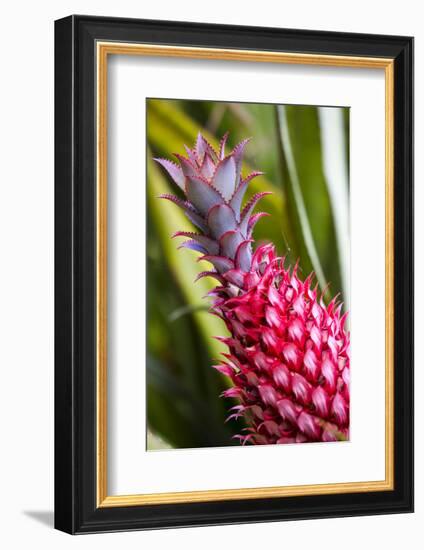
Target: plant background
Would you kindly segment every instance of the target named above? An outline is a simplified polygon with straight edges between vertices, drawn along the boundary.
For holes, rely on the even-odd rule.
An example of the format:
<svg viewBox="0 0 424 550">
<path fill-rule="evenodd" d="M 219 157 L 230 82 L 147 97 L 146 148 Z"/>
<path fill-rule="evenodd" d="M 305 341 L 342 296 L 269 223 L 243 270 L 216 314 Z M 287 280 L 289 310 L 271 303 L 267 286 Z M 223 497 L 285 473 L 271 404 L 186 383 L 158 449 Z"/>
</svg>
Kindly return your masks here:
<svg viewBox="0 0 424 550">
<path fill-rule="evenodd" d="M 246 137 L 253 137 L 246 150 L 243 175 L 254 169 L 266 172 L 250 184 L 250 195 L 263 189 L 274 193 L 261 201 L 260 208 L 272 214 L 258 223 L 255 230 L 255 242 L 272 241 L 289 264 L 299 263 L 299 273 L 306 276 L 313 270 L 326 302 L 338 293 L 345 305 L 348 299 L 349 250 L 343 237 L 348 226 L 349 109 L 340 107 L 328 109 L 312 106 L 214 102 L 210 101 L 148 99 L 147 104 L 147 270 L 147 411 L 148 425 L 147 446 L 149 450 L 158 449 L 239 445 L 231 437 L 241 429 L 240 421 L 225 422 L 231 400 L 218 397 L 227 385 L 226 378 L 211 368 L 225 347 L 212 337 L 226 334 L 224 324 L 216 317 L 208 313 L 208 300 L 202 297 L 214 286 L 207 278 L 193 283 L 197 273 L 205 269 L 205 264 L 195 262 L 198 254 L 185 250 L 177 250 L 178 240 L 170 237 L 176 230 L 193 230 L 190 222 L 175 205 L 157 198 L 161 193 L 177 193 L 176 187 L 165 173 L 151 158 L 158 156 L 172 159 L 172 153 L 185 153 L 183 145 L 192 146 L 200 130 L 214 147 L 226 131 L 230 132 L 228 147 L 232 147 Z"/>
</svg>

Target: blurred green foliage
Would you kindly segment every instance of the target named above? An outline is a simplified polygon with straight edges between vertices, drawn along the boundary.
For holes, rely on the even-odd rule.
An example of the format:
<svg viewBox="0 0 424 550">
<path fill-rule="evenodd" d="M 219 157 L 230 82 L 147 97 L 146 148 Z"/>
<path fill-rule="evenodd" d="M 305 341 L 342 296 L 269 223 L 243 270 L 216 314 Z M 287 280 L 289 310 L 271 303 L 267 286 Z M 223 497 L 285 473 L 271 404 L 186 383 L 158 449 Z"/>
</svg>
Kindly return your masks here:
<svg viewBox="0 0 424 550">
<path fill-rule="evenodd" d="M 197 254 L 187 250 L 177 250 L 178 243 L 170 237 L 177 230 L 193 230 L 189 221 L 175 205 L 157 198 L 160 193 L 179 193 L 171 181 L 151 159 L 156 156 L 171 158 L 173 153 L 185 154 L 184 144 L 192 146 L 200 130 L 214 147 L 226 131 L 230 132 L 228 147 L 232 147 L 247 136 L 252 138 L 246 152 L 243 173 L 256 169 L 266 173 L 251 182 L 250 195 L 260 191 L 273 191 L 261 203 L 261 209 L 272 215 L 260 221 L 255 230 L 255 242 L 272 241 L 290 265 L 298 261 L 300 272 L 305 276 L 311 272 L 322 273 L 321 288 L 330 283 L 325 296 L 327 300 L 336 294 L 343 295 L 332 205 L 324 172 L 318 108 L 308 106 L 288 106 L 184 100 L 148 99 L 147 104 L 147 212 L 147 383 L 148 449 L 154 449 L 238 445 L 231 435 L 240 433 L 241 421 L 225 422 L 231 402 L 218 396 L 227 386 L 227 380 L 211 367 L 225 349 L 214 337 L 226 335 L 226 329 L 221 320 L 208 312 L 208 300 L 203 297 L 214 285 L 212 280 L 202 279 L 194 284 L 195 276 L 206 267 L 196 262 Z M 346 151 L 348 151 L 348 109 L 343 109 L 341 120 L 344 127 Z"/>
</svg>

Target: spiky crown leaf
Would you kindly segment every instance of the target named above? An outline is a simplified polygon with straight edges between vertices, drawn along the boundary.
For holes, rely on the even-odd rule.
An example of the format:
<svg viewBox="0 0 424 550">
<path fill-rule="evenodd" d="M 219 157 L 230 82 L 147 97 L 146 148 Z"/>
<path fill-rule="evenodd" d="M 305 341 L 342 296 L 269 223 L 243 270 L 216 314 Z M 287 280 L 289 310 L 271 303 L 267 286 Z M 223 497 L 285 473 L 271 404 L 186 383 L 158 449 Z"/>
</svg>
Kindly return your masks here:
<svg viewBox="0 0 424 550">
<path fill-rule="evenodd" d="M 250 182 L 263 172 L 252 172 L 243 178 L 241 171 L 244 151 L 249 139 L 244 139 L 226 156 L 225 151 L 228 133 L 221 140 L 218 152 L 213 148 L 203 136 L 199 133 L 195 146 L 191 149 L 185 146 L 187 157 L 175 154 L 180 164 L 161 158 L 155 159 L 168 173 L 184 194 L 185 200 L 173 195 L 166 194 L 160 197 L 171 201 L 180 207 L 191 221 L 201 232 L 195 233 L 177 232 L 173 237 L 187 237 L 181 246 L 200 252 L 202 260 L 206 260 L 213 265 L 213 270 L 202 272 L 202 276 L 210 275 L 223 281 L 238 285 L 243 285 L 244 275 L 250 271 L 252 256 L 252 233 L 255 225 L 266 213 L 262 212 L 253 214 L 254 209 L 258 203 L 268 192 L 257 193 L 243 206 L 246 191 Z"/>
</svg>

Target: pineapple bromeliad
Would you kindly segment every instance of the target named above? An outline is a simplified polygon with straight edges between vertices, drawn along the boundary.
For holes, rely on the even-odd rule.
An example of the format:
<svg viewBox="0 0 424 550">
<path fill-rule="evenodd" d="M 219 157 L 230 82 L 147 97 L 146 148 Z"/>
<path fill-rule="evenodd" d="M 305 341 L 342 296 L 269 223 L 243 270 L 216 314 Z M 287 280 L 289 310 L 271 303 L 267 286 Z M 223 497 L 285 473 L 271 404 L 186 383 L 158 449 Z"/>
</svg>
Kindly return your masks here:
<svg viewBox="0 0 424 550">
<path fill-rule="evenodd" d="M 243 201 L 249 182 L 262 172 L 254 172 L 243 178 L 241 170 L 244 150 L 249 140 L 244 140 L 225 156 L 227 134 L 223 137 L 217 152 L 200 133 L 192 150 L 186 147 L 187 157 L 176 154 L 179 164 L 166 159 L 156 158 L 185 195 L 184 199 L 168 194 L 160 196 L 180 206 L 198 231 L 194 232 L 178 232 L 173 236 L 187 238 L 180 246 L 197 251 L 201 254 L 199 259 L 208 261 L 213 268 L 201 273 L 198 278 L 208 276 L 215 278 L 218 284 L 210 294 L 212 301 L 211 312 L 223 319 L 230 333 L 229 337 L 218 337 L 230 349 L 216 369 L 231 379 L 233 385 L 222 394 L 226 397 L 238 398 L 239 403 L 231 409 L 230 418 L 244 417 L 247 427 L 241 435 L 235 436 L 244 444 L 277 444 L 340 440 L 349 437 L 349 334 L 345 327 L 347 313 L 341 314 L 341 305 L 334 298 L 327 306 L 313 284 L 313 273 L 303 280 L 297 275 L 297 268 L 286 268 L 284 258 L 277 257 L 272 243 L 261 245 L 254 252 L 252 237 L 254 226 L 266 213 L 253 211 L 266 192 L 256 193 L 243 207 Z"/>
</svg>

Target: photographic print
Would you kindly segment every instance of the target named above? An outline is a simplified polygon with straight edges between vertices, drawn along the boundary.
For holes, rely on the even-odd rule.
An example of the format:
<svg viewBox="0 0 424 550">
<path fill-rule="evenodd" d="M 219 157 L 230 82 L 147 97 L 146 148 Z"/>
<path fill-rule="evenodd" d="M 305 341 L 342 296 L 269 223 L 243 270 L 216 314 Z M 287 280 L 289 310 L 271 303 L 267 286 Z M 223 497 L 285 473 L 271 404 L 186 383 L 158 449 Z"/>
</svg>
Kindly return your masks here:
<svg viewBox="0 0 424 550">
<path fill-rule="evenodd" d="M 55 22 L 55 527 L 71 534 L 411 512 L 413 508 L 413 115 L 413 38 L 403 37 L 110 18 L 72 15 Z"/>
<path fill-rule="evenodd" d="M 146 100 L 147 170 L 147 450 L 253 445 L 316 443 L 335 443 L 349 440 L 350 377 L 349 258 L 349 108 L 150 98 Z"/>
</svg>

